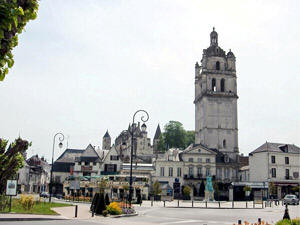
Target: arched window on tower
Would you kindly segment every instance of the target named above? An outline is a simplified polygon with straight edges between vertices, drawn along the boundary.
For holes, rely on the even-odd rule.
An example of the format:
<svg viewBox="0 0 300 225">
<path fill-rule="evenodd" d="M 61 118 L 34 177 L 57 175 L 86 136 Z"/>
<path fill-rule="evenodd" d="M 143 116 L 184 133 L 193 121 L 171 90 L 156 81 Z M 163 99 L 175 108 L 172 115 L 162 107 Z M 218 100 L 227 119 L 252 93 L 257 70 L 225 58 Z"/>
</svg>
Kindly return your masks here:
<svg viewBox="0 0 300 225">
<path fill-rule="evenodd" d="M 224 138 L 223 143 L 223 148 L 226 148 L 226 140 Z"/>
<path fill-rule="evenodd" d="M 221 92 L 224 92 L 225 90 L 225 79 L 221 79 Z"/>
<path fill-rule="evenodd" d="M 214 77 L 212 80 L 212 91 L 215 92 L 216 90 L 216 80 Z"/>
<path fill-rule="evenodd" d="M 220 70 L 220 62 L 218 60 L 216 63 L 216 70 Z"/>
</svg>

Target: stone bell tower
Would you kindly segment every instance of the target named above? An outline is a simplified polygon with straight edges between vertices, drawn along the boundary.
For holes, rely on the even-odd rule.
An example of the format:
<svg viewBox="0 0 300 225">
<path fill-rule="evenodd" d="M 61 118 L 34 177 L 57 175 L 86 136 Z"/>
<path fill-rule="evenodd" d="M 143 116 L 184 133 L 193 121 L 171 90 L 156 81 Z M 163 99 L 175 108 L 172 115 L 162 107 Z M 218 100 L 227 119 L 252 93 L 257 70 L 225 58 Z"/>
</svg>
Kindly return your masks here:
<svg viewBox="0 0 300 225">
<path fill-rule="evenodd" d="M 213 27 L 213 30 L 210 34 L 210 45 L 206 50 L 204 48 L 200 66 L 196 61 L 195 70 L 195 98 L 194 102 L 195 106 L 195 144 L 202 144 L 209 148 L 217 149 L 222 152 L 235 161 L 237 160 L 238 152 L 238 131 L 237 108 L 237 94 L 236 71 L 235 64 L 236 60 L 234 55 L 230 50 L 227 54 L 218 44 L 218 34 Z"/>
</svg>

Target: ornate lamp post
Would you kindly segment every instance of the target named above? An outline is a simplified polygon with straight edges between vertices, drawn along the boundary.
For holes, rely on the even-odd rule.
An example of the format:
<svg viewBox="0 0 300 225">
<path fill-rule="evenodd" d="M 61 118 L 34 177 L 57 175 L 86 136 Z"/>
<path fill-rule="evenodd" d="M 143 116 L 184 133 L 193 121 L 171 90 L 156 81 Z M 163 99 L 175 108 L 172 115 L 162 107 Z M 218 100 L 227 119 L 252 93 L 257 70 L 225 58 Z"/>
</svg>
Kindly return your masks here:
<svg viewBox="0 0 300 225">
<path fill-rule="evenodd" d="M 62 142 L 64 139 L 64 135 L 61 133 L 57 133 L 54 135 L 53 142 L 52 159 L 51 169 L 50 176 L 49 195 L 50 193 L 49 198 L 49 203 L 51 202 L 53 187 L 53 160 L 54 156 L 55 140 L 58 135 L 59 137 L 59 146 L 61 149 L 63 145 Z"/>
<path fill-rule="evenodd" d="M 135 117 L 138 113 L 142 113 L 145 114 L 141 116 L 141 121 L 143 122 L 147 122 L 149 118 L 149 117 L 148 113 L 144 110 L 139 110 L 134 113 L 132 123 L 131 130 L 129 130 L 129 132 L 131 136 L 131 141 L 130 164 L 130 172 L 129 189 L 129 198 L 128 198 L 130 206 L 131 204 L 133 192 L 133 188 L 132 185 L 133 181 L 132 176 L 133 156 L 134 146 L 134 133 L 137 127 L 135 125 Z M 143 126 L 142 129 L 145 129 L 145 126 Z"/>
</svg>

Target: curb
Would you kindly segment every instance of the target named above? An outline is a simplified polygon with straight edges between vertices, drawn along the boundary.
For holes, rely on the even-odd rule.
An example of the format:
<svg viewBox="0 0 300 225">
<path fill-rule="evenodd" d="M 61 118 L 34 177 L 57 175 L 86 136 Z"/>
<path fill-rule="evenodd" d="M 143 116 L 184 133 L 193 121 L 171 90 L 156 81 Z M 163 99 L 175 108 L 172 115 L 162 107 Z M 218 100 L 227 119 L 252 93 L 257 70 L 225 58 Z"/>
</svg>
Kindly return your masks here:
<svg viewBox="0 0 300 225">
<path fill-rule="evenodd" d="M 108 216 L 111 218 L 115 218 L 128 217 L 138 216 L 138 213 L 134 213 L 132 214 L 128 214 L 118 215 Z"/>
<path fill-rule="evenodd" d="M 61 218 L 31 218 L 27 217 L 29 218 L 0 218 L 0 222 L 3 221 L 40 221 L 55 220 L 67 220 L 69 219 Z"/>
<path fill-rule="evenodd" d="M 220 207 L 206 207 L 208 208 L 204 207 L 197 207 L 193 206 L 195 207 L 183 206 L 178 206 L 180 207 L 174 206 L 167 206 L 163 208 L 188 208 L 203 209 L 265 209 L 263 208 L 257 208 L 259 207 L 251 208 L 252 207 L 244 208 L 238 208 L 224 207 L 218 208 Z"/>
</svg>

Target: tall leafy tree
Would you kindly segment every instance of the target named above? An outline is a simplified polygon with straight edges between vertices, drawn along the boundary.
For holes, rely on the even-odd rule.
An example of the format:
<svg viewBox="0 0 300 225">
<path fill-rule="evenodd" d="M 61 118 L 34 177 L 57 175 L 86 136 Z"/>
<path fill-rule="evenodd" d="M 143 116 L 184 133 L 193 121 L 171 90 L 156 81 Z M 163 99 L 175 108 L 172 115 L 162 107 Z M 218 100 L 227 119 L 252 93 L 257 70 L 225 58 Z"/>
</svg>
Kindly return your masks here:
<svg viewBox="0 0 300 225">
<path fill-rule="evenodd" d="M 28 21 L 36 18 L 38 9 L 38 0 L 1 0 L 0 3 L 0 81 L 3 81 L 5 77 L 8 72 L 8 69 L 12 67 L 14 63 L 12 52 L 13 48 L 18 45 L 18 36 L 23 30 Z"/>
<path fill-rule="evenodd" d="M 194 138 L 195 132 L 193 131 L 186 131 L 183 127 L 182 123 L 181 123 L 177 121 L 168 121 L 170 122 L 166 124 L 164 128 L 164 131 L 159 138 L 158 145 L 158 149 L 161 150 L 166 150 L 170 148 L 185 148 L 192 143 L 194 143 Z"/>
<path fill-rule="evenodd" d="M 25 140 L 23 140 L 20 138 L 17 139 L 7 147 L 8 143 L 8 141 L 0 138 L 0 194 L 4 192 L 6 185 L 7 180 L 13 178 L 16 174 L 19 168 L 23 167 L 24 163 L 24 158 L 23 156 L 25 152 L 28 148 L 30 144 Z"/>
</svg>

